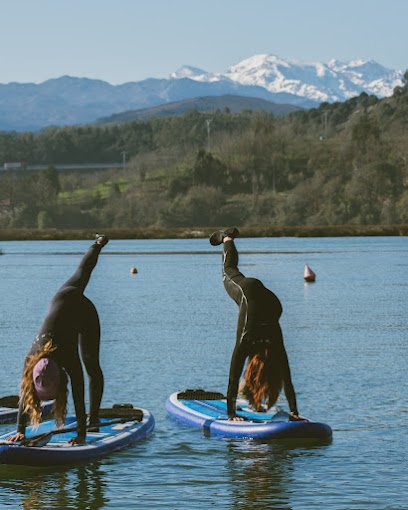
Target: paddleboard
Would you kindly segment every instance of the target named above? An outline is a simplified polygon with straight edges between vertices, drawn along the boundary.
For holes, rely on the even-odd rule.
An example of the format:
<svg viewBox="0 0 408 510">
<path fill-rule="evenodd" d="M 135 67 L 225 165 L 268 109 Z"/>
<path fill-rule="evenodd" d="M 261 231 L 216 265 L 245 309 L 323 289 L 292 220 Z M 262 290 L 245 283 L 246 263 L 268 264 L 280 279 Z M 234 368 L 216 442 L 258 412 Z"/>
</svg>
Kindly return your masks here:
<svg viewBox="0 0 408 510">
<path fill-rule="evenodd" d="M 67 442 L 77 435 L 76 431 L 53 435 L 45 446 L 23 446 L 16 443 L 5 444 L 8 438 L 15 434 L 15 430 L 0 436 L 0 464 L 13 464 L 39 466 L 59 465 L 92 460 L 124 448 L 147 437 L 152 431 L 154 427 L 154 419 L 152 414 L 144 409 L 120 405 L 117 405 L 109 409 L 100 410 L 100 423 L 116 422 L 108 426 L 101 426 L 97 432 L 87 431 L 85 445 L 72 445 Z M 38 427 L 27 427 L 26 432 L 27 438 L 57 430 L 55 420 L 50 420 L 41 423 Z M 66 418 L 64 429 L 76 427 L 76 417 L 71 415 Z M 138 411 L 138 417 L 132 411 Z"/>
<path fill-rule="evenodd" d="M 16 422 L 18 413 L 19 397 L 13 395 L 13 396 L 0 397 L 0 424 Z M 52 409 L 53 405 L 53 401 L 47 401 L 42 403 L 43 411 L 43 415 L 45 416 L 49 415 Z"/>
<path fill-rule="evenodd" d="M 244 421 L 228 421 L 226 397 L 220 393 L 203 390 L 187 390 L 183 392 L 178 392 L 171 394 L 166 403 L 166 408 L 169 414 L 186 425 L 202 429 L 211 435 L 239 438 L 278 439 L 331 439 L 332 431 L 329 425 L 308 420 L 296 421 L 291 421 L 288 413 L 276 407 L 272 408 L 267 412 L 254 412 L 245 399 L 237 399 L 237 415 L 243 417 Z"/>
</svg>

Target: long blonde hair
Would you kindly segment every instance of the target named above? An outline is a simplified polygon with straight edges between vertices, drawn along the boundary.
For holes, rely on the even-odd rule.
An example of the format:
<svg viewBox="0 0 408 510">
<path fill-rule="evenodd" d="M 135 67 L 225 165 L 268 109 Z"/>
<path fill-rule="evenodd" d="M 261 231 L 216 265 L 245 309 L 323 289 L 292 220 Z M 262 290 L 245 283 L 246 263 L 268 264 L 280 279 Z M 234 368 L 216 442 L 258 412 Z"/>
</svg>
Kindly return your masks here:
<svg viewBox="0 0 408 510">
<path fill-rule="evenodd" d="M 36 392 L 33 377 L 33 370 L 38 361 L 43 358 L 47 357 L 57 348 L 53 344 L 52 338 L 42 346 L 40 350 L 33 354 L 27 356 L 22 376 L 20 398 L 23 403 L 23 410 L 30 418 L 31 425 L 38 425 L 41 420 L 42 411 L 41 402 Z M 61 368 L 61 376 L 59 390 L 53 406 L 53 413 L 58 426 L 64 425 L 67 410 L 67 398 L 68 394 L 67 383 L 67 377 L 65 371 Z"/>
</svg>

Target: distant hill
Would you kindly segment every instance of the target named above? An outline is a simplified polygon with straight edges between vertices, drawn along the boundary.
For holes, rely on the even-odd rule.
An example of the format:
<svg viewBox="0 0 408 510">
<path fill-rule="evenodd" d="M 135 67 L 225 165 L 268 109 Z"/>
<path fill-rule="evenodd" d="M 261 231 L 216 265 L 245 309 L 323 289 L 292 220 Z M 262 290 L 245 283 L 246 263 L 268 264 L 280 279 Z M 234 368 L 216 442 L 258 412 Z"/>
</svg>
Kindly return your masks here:
<svg viewBox="0 0 408 510">
<path fill-rule="evenodd" d="M 22 84 L 18 83 L 0 84 L 0 131 L 35 131 L 50 126 L 63 126 L 93 123 L 100 118 L 125 111 L 146 108 L 196 97 L 235 95 L 255 97 L 278 103 L 293 104 L 303 107 L 317 106 L 316 102 L 288 93 L 272 93 L 262 87 L 254 85 L 243 85 L 226 79 L 215 82 L 202 82 L 188 78 L 172 79 L 155 79 L 151 78 L 137 82 L 130 82 L 115 86 L 102 80 L 64 76 L 59 78 L 48 80 L 39 84 L 28 83 Z"/>
<path fill-rule="evenodd" d="M 64 76 L 39 83 L 14 83 L 0 84 L 0 131 L 35 131 L 50 126 L 63 126 L 93 123 L 100 119 L 124 112 L 153 108 L 161 105 L 210 96 L 242 96 L 261 99 L 280 105 L 294 105 L 301 108 L 313 108 L 324 102 L 336 102 L 357 96 L 363 92 L 380 97 L 390 96 L 395 87 L 402 84 L 402 72 L 386 68 L 374 61 L 359 60 L 348 62 L 331 61 L 327 63 L 301 63 L 271 55 L 255 55 L 230 67 L 224 74 L 208 72 L 194 67 L 185 66 L 175 72 L 167 79 L 150 78 L 140 81 L 114 85 L 102 80 Z"/>
<path fill-rule="evenodd" d="M 233 113 L 238 113 L 244 110 L 260 111 L 264 111 L 272 113 L 277 116 L 284 116 L 292 112 L 300 110 L 301 108 L 288 104 L 277 104 L 263 99 L 251 97 L 228 95 L 220 96 L 208 96 L 189 99 L 160 105 L 153 107 L 127 111 L 104 118 L 98 120 L 98 123 L 123 123 L 138 120 L 146 120 L 152 117 L 159 117 L 181 115 L 190 110 L 195 110 L 201 112 L 210 112 L 216 110 L 222 110 L 227 108 Z"/>
</svg>

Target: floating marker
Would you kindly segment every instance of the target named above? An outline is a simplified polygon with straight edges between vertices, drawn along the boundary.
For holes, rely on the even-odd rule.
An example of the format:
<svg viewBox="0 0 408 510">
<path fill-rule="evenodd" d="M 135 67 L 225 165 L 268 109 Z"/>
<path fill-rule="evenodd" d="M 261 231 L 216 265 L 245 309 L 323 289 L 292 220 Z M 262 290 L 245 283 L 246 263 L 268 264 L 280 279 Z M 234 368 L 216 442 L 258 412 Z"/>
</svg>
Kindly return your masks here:
<svg viewBox="0 0 408 510">
<path fill-rule="evenodd" d="M 306 264 L 305 263 L 304 272 L 304 280 L 307 282 L 315 282 L 316 278 L 316 275 L 310 267 Z"/>
<path fill-rule="evenodd" d="M 138 271 L 136 267 L 132 267 L 130 270 L 131 275 L 132 274 L 134 274 L 138 273 Z"/>
</svg>

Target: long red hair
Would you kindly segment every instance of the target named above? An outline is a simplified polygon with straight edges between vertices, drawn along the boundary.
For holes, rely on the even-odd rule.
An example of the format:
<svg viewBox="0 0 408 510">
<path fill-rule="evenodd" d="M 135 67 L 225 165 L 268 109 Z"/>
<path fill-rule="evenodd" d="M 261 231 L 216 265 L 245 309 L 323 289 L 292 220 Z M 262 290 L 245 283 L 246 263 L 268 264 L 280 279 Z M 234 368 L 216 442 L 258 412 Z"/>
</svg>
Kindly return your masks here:
<svg viewBox="0 0 408 510">
<path fill-rule="evenodd" d="M 248 399 L 249 403 L 256 409 L 260 409 L 263 403 L 266 403 L 268 408 L 274 405 L 278 398 L 283 386 L 283 378 L 280 360 L 280 356 L 277 355 L 276 351 L 272 352 L 270 348 L 266 348 L 259 352 L 252 354 L 249 358 L 248 364 L 244 374 L 245 384 L 243 391 L 244 396 Z"/>
</svg>

